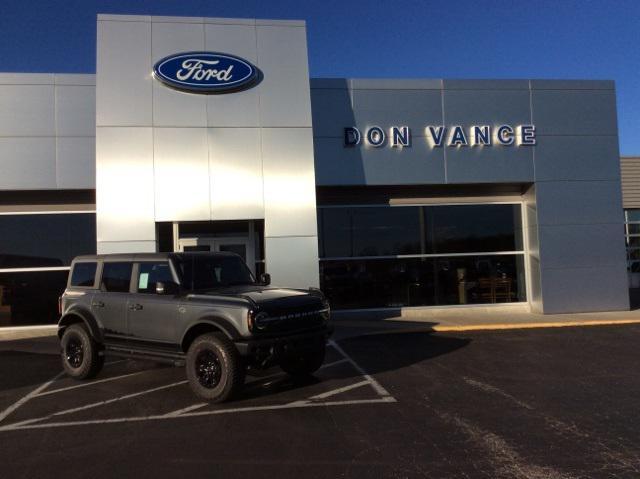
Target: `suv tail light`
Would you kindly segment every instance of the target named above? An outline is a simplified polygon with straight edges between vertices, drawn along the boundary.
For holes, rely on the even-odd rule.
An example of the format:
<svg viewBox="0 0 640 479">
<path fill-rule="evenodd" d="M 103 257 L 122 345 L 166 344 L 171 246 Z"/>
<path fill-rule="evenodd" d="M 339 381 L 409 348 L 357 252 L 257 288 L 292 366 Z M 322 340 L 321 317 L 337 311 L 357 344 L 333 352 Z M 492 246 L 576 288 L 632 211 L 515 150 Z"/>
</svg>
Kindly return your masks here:
<svg viewBox="0 0 640 479">
<path fill-rule="evenodd" d="M 62 297 L 61 295 L 58 299 L 58 315 L 62 315 Z"/>
</svg>

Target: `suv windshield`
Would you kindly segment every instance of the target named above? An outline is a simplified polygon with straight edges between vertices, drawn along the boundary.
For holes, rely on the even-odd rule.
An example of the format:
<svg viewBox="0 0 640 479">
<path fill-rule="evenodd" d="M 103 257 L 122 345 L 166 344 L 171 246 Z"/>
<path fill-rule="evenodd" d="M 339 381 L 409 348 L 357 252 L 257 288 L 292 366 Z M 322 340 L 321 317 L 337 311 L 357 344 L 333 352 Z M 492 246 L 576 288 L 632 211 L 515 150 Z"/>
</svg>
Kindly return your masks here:
<svg viewBox="0 0 640 479">
<path fill-rule="evenodd" d="M 235 285 L 251 284 L 255 284 L 255 280 L 251 272 L 243 261 L 239 256 L 231 255 L 192 255 L 190 256 L 180 256 L 176 258 L 182 274 L 184 287 L 191 290 L 204 290 Z"/>
</svg>

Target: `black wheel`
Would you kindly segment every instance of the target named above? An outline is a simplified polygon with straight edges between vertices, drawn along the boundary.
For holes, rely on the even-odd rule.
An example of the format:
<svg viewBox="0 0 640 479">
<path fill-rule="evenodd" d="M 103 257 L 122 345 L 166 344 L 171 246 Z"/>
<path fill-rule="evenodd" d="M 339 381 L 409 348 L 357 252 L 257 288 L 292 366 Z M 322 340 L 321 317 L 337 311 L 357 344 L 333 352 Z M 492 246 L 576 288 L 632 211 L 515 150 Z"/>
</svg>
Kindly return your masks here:
<svg viewBox="0 0 640 479">
<path fill-rule="evenodd" d="M 321 367 L 324 361 L 326 348 L 324 344 L 320 347 L 286 356 L 281 360 L 280 365 L 281 369 L 290 375 L 295 377 L 312 375 L 314 373 Z"/>
<path fill-rule="evenodd" d="M 242 387 L 244 383 L 245 373 L 243 362 L 234 344 L 223 335 L 211 333 L 196 338 L 189 348 L 186 361 L 186 372 L 190 387 L 199 398 L 215 403 L 223 402 L 233 397 Z"/>
<path fill-rule="evenodd" d="M 61 340 L 61 355 L 63 367 L 67 375 L 75 379 L 81 380 L 92 378 L 102 369 L 104 362 L 104 357 L 99 355 L 99 348 L 97 343 L 93 339 L 83 324 L 73 324 L 65 329 L 64 333 Z"/>
</svg>

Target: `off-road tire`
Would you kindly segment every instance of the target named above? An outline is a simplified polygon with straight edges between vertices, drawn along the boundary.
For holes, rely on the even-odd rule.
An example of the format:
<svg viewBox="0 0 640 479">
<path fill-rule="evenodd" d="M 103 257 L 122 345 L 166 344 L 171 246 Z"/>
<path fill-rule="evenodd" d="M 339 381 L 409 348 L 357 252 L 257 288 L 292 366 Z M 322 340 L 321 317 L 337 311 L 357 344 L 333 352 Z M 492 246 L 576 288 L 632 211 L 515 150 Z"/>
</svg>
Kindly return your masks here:
<svg viewBox="0 0 640 479">
<path fill-rule="evenodd" d="M 95 377 L 100 371 L 104 364 L 104 357 L 98 353 L 100 349 L 98 343 L 92 338 L 85 325 L 77 323 L 66 328 L 61 340 L 61 357 L 64 370 L 67 375 L 77 380 L 89 379 Z"/>
<path fill-rule="evenodd" d="M 189 384 L 194 393 L 200 398 L 211 403 L 218 403 L 226 401 L 234 397 L 244 385 L 245 373 L 244 363 L 235 346 L 227 337 L 220 333 L 209 333 L 197 337 L 189 347 L 186 360 L 186 373 Z"/>
<path fill-rule="evenodd" d="M 302 352 L 285 356 L 280 362 L 280 366 L 283 371 L 294 377 L 303 377 L 313 375 L 323 364 L 325 357 L 326 345 L 321 345 L 323 346 L 315 348 Z"/>
</svg>

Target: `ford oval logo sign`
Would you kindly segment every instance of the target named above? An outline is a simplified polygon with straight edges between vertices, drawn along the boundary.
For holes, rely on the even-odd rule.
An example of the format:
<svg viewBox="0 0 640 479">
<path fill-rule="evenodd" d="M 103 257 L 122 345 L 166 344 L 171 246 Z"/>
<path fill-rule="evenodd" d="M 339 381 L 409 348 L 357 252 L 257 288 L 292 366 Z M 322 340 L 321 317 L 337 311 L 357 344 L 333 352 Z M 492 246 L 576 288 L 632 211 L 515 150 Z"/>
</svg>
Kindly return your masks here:
<svg viewBox="0 0 640 479">
<path fill-rule="evenodd" d="M 175 54 L 162 59 L 154 65 L 153 74 L 157 79 L 168 86 L 181 90 L 196 93 L 227 93 L 250 88 L 258 82 L 260 74 L 257 68 L 247 61 L 243 59 L 230 54 L 211 52 L 185 52 Z"/>
</svg>

